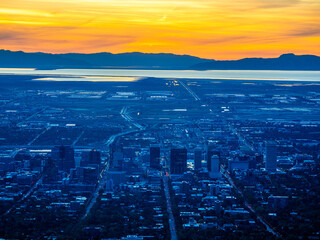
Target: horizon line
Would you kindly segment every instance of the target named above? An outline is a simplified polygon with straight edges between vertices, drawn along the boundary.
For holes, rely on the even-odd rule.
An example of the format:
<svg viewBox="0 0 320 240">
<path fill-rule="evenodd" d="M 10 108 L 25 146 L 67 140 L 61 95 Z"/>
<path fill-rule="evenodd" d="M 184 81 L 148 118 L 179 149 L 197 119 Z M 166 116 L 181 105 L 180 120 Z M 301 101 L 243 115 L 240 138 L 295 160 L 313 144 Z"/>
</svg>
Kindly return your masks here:
<svg viewBox="0 0 320 240">
<path fill-rule="evenodd" d="M 119 54 L 128 54 L 135 53 L 156 55 L 159 54 L 163 54 L 179 56 L 186 56 L 193 57 L 206 60 L 225 61 L 236 61 L 244 59 L 271 59 L 278 58 L 283 55 L 292 54 L 296 56 L 315 56 L 320 57 L 320 56 L 313 54 L 308 53 L 302 54 L 297 54 L 292 52 L 282 53 L 274 57 L 245 57 L 237 59 L 225 59 L 205 58 L 194 55 L 186 54 L 179 54 L 167 52 L 143 52 L 139 51 L 125 52 L 120 52 L 116 53 L 103 51 L 104 52 L 90 52 L 86 53 L 82 52 L 66 52 L 60 53 L 50 52 L 34 51 L 14 50 L 4 49 L 0 49 L 0 51 L 19 52 L 27 53 L 28 54 L 39 53 L 56 55 L 69 54 L 84 54 L 88 55 L 93 54 L 99 54 L 104 53 L 116 55 Z"/>
</svg>

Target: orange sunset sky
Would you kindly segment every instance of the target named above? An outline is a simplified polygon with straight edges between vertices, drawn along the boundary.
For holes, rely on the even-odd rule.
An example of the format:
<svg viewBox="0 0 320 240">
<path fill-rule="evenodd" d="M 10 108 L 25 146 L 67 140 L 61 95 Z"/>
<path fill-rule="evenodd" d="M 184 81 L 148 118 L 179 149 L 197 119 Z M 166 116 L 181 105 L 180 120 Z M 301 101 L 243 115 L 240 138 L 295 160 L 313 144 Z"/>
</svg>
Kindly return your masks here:
<svg viewBox="0 0 320 240">
<path fill-rule="evenodd" d="M 188 54 L 206 58 L 223 59 L 237 59 L 245 57 L 278 57 L 281 53 L 311 54 L 320 55 L 320 0 L 152 0 L 0 0 L 0 48 L 4 49 L 31 52 L 39 51 L 56 53 L 75 52 L 89 53 L 96 52 L 109 52 L 116 53 L 137 51 L 141 52 L 154 53 L 162 52 L 180 54 Z"/>
</svg>

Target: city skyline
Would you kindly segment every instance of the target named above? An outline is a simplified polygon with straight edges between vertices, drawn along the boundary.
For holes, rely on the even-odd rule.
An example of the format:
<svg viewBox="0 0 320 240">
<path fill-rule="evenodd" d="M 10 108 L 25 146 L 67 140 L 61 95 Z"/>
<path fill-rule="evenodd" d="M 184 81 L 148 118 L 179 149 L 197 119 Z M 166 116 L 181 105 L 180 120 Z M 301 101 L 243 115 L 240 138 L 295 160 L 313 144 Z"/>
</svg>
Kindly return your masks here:
<svg viewBox="0 0 320 240">
<path fill-rule="evenodd" d="M 320 26 L 320 0 L 82 0 L 0 0 L 0 239 L 49 239 L 188 240 L 251 239 L 282 240 L 320 239 Z"/>
</svg>

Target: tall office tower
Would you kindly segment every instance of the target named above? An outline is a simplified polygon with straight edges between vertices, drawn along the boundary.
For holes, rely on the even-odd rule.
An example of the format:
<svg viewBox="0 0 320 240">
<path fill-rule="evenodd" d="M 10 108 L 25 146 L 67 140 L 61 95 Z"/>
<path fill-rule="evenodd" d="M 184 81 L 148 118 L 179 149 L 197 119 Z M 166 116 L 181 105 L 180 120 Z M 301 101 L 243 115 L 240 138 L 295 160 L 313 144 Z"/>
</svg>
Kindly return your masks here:
<svg viewBox="0 0 320 240">
<path fill-rule="evenodd" d="M 200 169 L 201 169 L 202 153 L 202 149 L 200 148 L 196 148 L 194 152 L 194 170 L 196 170 L 196 171 Z"/>
<path fill-rule="evenodd" d="M 99 172 L 98 167 L 87 167 L 83 168 L 83 182 L 89 184 L 95 184 L 98 178 Z"/>
<path fill-rule="evenodd" d="M 84 149 L 81 153 L 80 167 L 87 167 L 89 163 L 89 157 L 91 150 L 87 149 Z"/>
<path fill-rule="evenodd" d="M 134 159 L 136 157 L 135 148 L 133 147 L 122 147 L 122 152 L 124 156 L 124 158 Z"/>
<path fill-rule="evenodd" d="M 43 182 L 46 183 L 52 183 L 58 180 L 58 169 L 55 164 L 54 160 L 52 158 L 48 158 L 47 160 L 46 158 L 45 164 L 43 170 Z"/>
<path fill-rule="evenodd" d="M 150 167 L 154 168 L 159 169 L 160 165 L 160 149 L 159 145 L 151 145 L 150 148 Z"/>
<path fill-rule="evenodd" d="M 95 149 L 94 149 L 90 151 L 89 154 L 89 164 L 95 164 L 100 165 L 101 163 L 101 156 L 100 152 Z"/>
<path fill-rule="evenodd" d="M 69 146 L 57 146 L 53 148 L 52 153 L 52 158 L 54 159 L 57 166 L 59 170 L 62 170 L 69 173 L 71 168 L 75 168 L 75 165 L 74 152 L 73 148 Z"/>
<path fill-rule="evenodd" d="M 112 160 L 112 168 L 119 168 L 121 169 L 123 165 L 124 156 L 122 152 L 116 151 L 114 153 L 113 151 Z"/>
<path fill-rule="evenodd" d="M 187 167 L 187 149 L 183 148 L 178 148 L 180 149 L 171 149 L 170 167 L 171 173 L 172 174 L 182 174 L 186 171 Z"/>
<path fill-rule="evenodd" d="M 277 147 L 275 142 L 273 141 L 269 141 L 265 143 L 265 167 L 267 171 L 276 171 L 277 165 Z"/>
<path fill-rule="evenodd" d="M 213 155 L 217 155 L 220 159 L 220 152 L 216 149 L 214 144 L 210 143 L 208 143 L 206 151 L 206 155 L 207 167 L 208 171 L 211 171 L 211 166 L 210 161 Z"/>
<path fill-rule="evenodd" d="M 220 168 L 220 159 L 218 155 L 213 155 L 211 158 L 211 160 L 208 165 L 209 167 L 210 165 L 210 171 L 208 168 L 209 176 L 212 178 L 219 178 L 221 177 Z"/>
</svg>

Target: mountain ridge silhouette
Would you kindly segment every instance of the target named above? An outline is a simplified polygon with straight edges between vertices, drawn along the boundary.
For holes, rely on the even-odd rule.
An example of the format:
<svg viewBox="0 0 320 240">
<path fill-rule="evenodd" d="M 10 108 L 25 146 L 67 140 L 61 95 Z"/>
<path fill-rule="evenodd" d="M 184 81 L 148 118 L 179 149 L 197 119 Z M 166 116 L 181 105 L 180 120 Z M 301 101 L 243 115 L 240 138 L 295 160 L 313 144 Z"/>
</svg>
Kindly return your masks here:
<svg viewBox="0 0 320 240">
<path fill-rule="evenodd" d="M 277 58 L 245 58 L 237 60 L 220 60 L 208 59 L 187 55 L 178 55 L 170 53 L 145 53 L 135 52 L 114 54 L 106 52 L 82 54 L 84 53 L 70 53 L 56 54 L 39 52 L 29 53 L 21 51 L 0 50 L 0 68 L 28 68 L 47 69 L 70 68 L 82 69 L 87 68 L 108 69 L 112 68 L 127 69 L 138 69 L 181 70 L 320 70 L 320 57 L 315 55 L 296 55 L 292 53 L 284 54 Z"/>
</svg>

